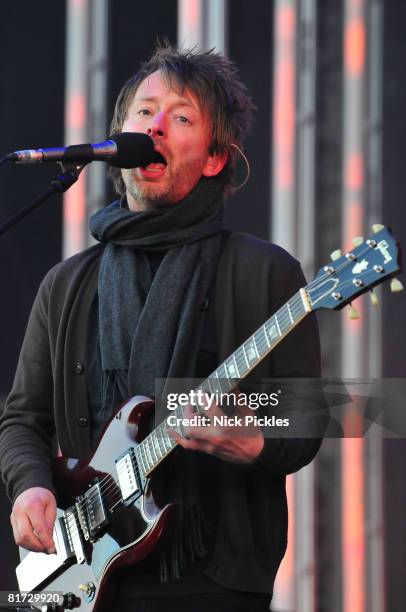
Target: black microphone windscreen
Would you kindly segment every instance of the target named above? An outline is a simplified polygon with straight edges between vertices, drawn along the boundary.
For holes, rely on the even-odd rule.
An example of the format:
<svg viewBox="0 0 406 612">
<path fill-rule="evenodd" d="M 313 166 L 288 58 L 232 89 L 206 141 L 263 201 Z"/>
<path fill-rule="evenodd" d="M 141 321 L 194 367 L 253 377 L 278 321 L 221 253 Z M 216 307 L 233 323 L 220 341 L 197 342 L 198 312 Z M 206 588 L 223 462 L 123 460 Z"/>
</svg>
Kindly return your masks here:
<svg viewBox="0 0 406 612">
<path fill-rule="evenodd" d="M 117 146 L 117 153 L 114 160 L 109 161 L 111 166 L 122 168 L 133 168 L 145 166 L 153 162 L 156 155 L 153 140 L 147 134 L 128 132 L 123 132 L 109 136 L 109 140 L 113 140 Z"/>
</svg>

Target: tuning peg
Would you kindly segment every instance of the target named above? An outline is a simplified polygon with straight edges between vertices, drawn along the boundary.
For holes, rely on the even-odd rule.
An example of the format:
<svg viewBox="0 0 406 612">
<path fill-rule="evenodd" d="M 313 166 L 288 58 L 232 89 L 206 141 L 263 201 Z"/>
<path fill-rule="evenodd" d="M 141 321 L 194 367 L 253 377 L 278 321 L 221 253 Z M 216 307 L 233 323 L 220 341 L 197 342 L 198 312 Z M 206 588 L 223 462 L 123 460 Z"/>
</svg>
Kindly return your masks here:
<svg viewBox="0 0 406 612">
<path fill-rule="evenodd" d="M 363 236 L 353 237 L 352 241 L 355 246 L 359 246 L 360 245 L 364 242 L 364 238 L 362 237 Z"/>
<path fill-rule="evenodd" d="M 403 290 L 403 284 L 397 278 L 393 278 L 391 281 L 390 286 L 391 291 L 394 292 L 399 292 Z"/>
<path fill-rule="evenodd" d="M 372 228 L 373 233 L 376 233 L 384 229 L 384 225 L 380 224 L 374 224 L 373 223 Z"/>
<path fill-rule="evenodd" d="M 334 261 L 338 259 L 342 256 L 342 252 L 341 249 L 336 249 L 338 250 L 333 251 L 330 255 L 331 260 Z"/>
<path fill-rule="evenodd" d="M 350 304 L 349 309 L 349 315 L 348 315 L 350 319 L 359 319 L 360 317 L 359 313 L 358 312 L 355 307 Z"/>
<path fill-rule="evenodd" d="M 379 301 L 377 296 L 372 289 L 370 292 L 370 299 L 371 303 L 374 307 L 378 307 L 379 305 Z"/>
</svg>

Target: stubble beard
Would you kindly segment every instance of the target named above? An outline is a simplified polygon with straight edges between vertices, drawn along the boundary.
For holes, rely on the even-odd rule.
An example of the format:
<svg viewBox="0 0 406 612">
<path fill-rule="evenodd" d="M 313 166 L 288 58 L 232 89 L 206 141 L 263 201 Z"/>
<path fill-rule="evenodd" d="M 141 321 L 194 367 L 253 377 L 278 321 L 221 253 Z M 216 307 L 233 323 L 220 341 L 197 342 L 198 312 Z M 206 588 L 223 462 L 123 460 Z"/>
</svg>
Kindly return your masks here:
<svg viewBox="0 0 406 612">
<path fill-rule="evenodd" d="M 201 177 L 202 165 L 201 160 L 196 160 L 192 162 L 186 162 L 180 166 L 175 173 L 171 172 L 170 168 L 166 168 L 165 185 L 160 185 L 144 180 L 138 178 L 133 169 L 122 169 L 122 176 L 127 192 L 127 198 L 129 194 L 137 205 L 137 210 L 152 210 L 162 208 L 169 204 L 176 204 L 187 196 L 196 185 Z M 185 180 L 187 180 L 187 184 L 185 187 Z M 194 183 L 192 177 L 195 177 Z"/>
</svg>

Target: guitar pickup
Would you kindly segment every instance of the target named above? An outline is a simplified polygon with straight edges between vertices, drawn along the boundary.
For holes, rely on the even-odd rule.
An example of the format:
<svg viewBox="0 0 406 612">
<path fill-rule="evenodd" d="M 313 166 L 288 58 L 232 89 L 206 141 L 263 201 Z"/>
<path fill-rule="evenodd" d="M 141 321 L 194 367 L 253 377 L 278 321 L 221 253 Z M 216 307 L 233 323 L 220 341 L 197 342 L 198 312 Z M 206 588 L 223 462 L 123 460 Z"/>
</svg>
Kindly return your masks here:
<svg viewBox="0 0 406 612">
<path fill-rule="evenodd" d="M 108 524 L 108 521 L 104 506 L 100 484 L 98 480 L 87 490 L 83 496 L 84 500 L 83 508 L 86 513 L 87 523 L 90 537 L 89 538 L 93 543 L 99 535 L 101 530 Z"/>
<path fill-rule="evenodd" d="M 140 486 L 136 469 L 136 465 L 134 462 L 134 452 L 132 448 L 129 448 L 122 456 L 116 460 L 116 467 L 122 499 L 128 504 L 141 495 Z"/>
</svg>

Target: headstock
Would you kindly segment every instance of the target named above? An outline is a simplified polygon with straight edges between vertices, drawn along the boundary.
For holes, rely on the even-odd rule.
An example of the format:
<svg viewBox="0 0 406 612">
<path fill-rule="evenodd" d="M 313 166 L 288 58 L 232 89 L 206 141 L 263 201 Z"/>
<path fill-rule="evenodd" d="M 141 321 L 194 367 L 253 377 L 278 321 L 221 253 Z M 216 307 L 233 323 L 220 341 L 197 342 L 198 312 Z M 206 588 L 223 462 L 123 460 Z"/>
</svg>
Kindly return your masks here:
<svg viewBox="0 0 406 612">
<path fill-rule="evenodd" d="M 343 255 L 338 251 L 332 252 L 332 262 L 320 269 L 315 278 L 306 288 L 311 305 L 314 310 L 319 308 L 340 309 L 357 297 L 388 279 L 392 277 L 391 289 L 398 292 L 403 288 L 399 280 L 393 278 L 401 270 L 400 263 L 400 250 L 389 229 L 381 225 L 373 226 L 374 233 L 364 242 L 362 238 L 354 239 L 355 248 Z M 350 318 L 357 318 L 357 312 L 353 308 L 350 314 Z M 373 305 L 377 305 L 376 295 L 372 300 Z"/>
</svg>

